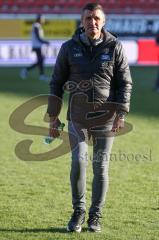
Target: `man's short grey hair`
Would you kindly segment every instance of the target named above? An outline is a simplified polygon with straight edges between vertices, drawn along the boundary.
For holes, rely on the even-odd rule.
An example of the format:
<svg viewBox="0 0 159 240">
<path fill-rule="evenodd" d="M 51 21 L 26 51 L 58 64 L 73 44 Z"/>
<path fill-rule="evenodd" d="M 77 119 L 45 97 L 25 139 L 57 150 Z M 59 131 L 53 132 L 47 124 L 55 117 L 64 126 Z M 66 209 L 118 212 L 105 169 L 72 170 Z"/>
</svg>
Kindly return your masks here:
<svg viewBox="0 0 159 240">
<path fill-rule="evenodd" d="M 101 10 L 103 14 L 105 20 L 105 15 L 104 10 L 102 6 L 103 5 L 101 5 L 97 3 L 87 3 L 82 9 L 82 17 L 83 15 L 85 10 L 93 11 L 96 10 Z"/>
</svg>

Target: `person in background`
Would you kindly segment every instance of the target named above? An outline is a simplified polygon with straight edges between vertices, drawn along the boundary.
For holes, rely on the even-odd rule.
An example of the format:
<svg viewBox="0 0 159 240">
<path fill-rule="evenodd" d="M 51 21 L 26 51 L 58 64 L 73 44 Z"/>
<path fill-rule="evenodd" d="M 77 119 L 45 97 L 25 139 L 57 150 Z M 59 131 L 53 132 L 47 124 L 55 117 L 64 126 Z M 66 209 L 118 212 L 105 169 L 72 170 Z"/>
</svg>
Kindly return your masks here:
<svg viewBox="0 0 159 240">
<path fill-rule="evenodd" d="M 94 232 L 101 232 L 101 224 L 102 212 L 106 198 L 106 193 L 108 189 L 108 171 L 110 155 L 115 133 L 124 127 L 124 119 L 129 110 L 132 85 L 132 81 L 127 59 L 124 52 L 123 47 L 119 40 L 109 32 L 104 29 L 105 21 L 105 15 L 102 6 L 97 3 L 89 3 L 84 6 L 81 17 L 82 27 L 78 28 L 71 39 L 63 43 L 57 58 L 50 86 L 50 95 L 48 101 L 48 105 L 47 112 L 50 118 L 50 136 L 57 137 L 60 135 L 58 128 L 60 121 L 58 117 L 61 109 L 60 104 L 57 106 L 58 100 L 62 99 L 64 90 L 68 88 L 69 94 L 68 111 L 67 115 L 69 139 L 71 148 L 72 156 L 70 179 L 71 183 L 73 212 L 66 229 L 70 232 L 81 232 L 82 225 L 85 221 L 86 209 L 86 171 L 87 161 L 88 141 L 91 136 L 93 140 L 93 156 L 92 163 L 93 171 L 92 194 L 91 205 L 89 209 L 89 214 L 87 222 L 89 231 Z M 104 115 L 102 124 L 97 124 L 97 120 L 103 116 L 103 111 L 110 116 Z M 111 113 L 108 108 L 110 103 L 114 102 L 114 108 Z M 89 105 L 91 107 L 91 111 L 86 112 Z M 87 123 L 90 118 L 91 126 Z"/>
<path fill-rule="evenodd" d="M 33 69 L 37 67 L 39 67 L 39 71 L 40 75 L 39 76 L 39 80 L 49 80 L 49 79 L 44 73 L 44 60 L 45 58 L 43 52 L 42 53 L 42 48 L 43 44 L 49 45 L 49 42 L 43 39 L 44 34 L 42 26 L 45 22 L 45 20 L 44 16 L 40 15 L 38 15 L 35 22 L 33 23 L 32 28 L 31 35 L 32 51 L 35 52 L 36 56 L 36 62 L 31 65 L 27 67 L 22 69 L 20 73 L 20 77 L 23 79 L 26 79 L 28 75 L 28 72 Z"/>
</svg>

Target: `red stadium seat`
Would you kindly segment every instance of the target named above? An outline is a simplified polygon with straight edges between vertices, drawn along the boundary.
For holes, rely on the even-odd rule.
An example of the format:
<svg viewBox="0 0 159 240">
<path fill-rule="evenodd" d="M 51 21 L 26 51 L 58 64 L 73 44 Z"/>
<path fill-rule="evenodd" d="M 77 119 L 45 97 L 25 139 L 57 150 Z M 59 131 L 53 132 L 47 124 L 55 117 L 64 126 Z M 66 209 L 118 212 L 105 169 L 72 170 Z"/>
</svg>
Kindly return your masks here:
<svg viewBox="0 0 159 240">
<path fill-rule="evenodd" d="M 10 13 L 14 12 L 19 13 L 44 13 L 42 12 L 49 13 L 80 13 L 82 8 L 86 3 L 91 2 L 97 2 L 96 0 L 60 0 L 54 1 L 56 0 L 0 0 L 0 12 L 6 13 Z M 110 14 L 116 13 L 120 14 L 133 13 L 138 13 L 143 14 L 141 13 L 158 14 L 159 12 L 159 0 L 105 0 L 100 0 L 98 1 L 103 7 L 106 13 Z"/>
<path fill-rule="evenodd" d="M 0 0 L 0 9 L 3 5 L 3 0 Z"/>
</svg>

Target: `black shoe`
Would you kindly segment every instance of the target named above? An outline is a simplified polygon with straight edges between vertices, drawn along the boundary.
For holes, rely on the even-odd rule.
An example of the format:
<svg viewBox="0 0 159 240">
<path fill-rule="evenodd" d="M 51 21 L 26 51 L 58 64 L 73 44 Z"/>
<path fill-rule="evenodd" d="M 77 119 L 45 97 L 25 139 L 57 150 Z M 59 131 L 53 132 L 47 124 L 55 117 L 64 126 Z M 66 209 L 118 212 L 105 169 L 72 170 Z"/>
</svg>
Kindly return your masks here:
<svg viewBox="0 0 159 240">
<path fill-rule="evenodd" d="M 72 215 L 67 227 L 67 231 L 70 232 L 76 232 L 80 233 L 82 228 L 82 225 L 85 221 L 85 211 L 81 209 L 75 209 L 73 214 Z"/>
<path fill-rule="evenodd" d="M 91 214 L 90 213 L 89 218 L 87 222 L 88 224 L 88 230 L 91 232 L 101 232 L 101 227 L 100 218 L 102 217 L 97 214 Z"/>
</svg>

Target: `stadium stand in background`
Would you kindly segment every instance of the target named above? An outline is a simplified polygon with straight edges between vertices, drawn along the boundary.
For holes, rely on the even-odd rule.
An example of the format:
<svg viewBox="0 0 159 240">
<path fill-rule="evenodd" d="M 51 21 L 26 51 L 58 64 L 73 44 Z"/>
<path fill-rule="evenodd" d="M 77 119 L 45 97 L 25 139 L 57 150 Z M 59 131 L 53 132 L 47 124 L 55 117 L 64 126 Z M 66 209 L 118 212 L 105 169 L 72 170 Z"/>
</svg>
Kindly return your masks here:
<svg viewBox="0 0 159 240">
<path fill-rule="evenodd" d="M 14 14 L 20 13 L 24 14 L 25 13 L 42 13 L 65 14 L 76 14 L 80 13 L 81 9 L 86 3 L 91 1 L 79 0 L 60 0 L 56 1 L 50 0 L 0 0 L 0 13 L 16 13 Z M 106 13 L 111 14 L 135 14 L 133 13 L 140 14 L 158 14 L 159 12 L 159 1 L 157 0 L 99 0 L 101 1 L 97 1 L 102 4 L 104 8 Z M 93 0 L 92 0 L 91 2 L 97 2 Z"/>
</svg>

